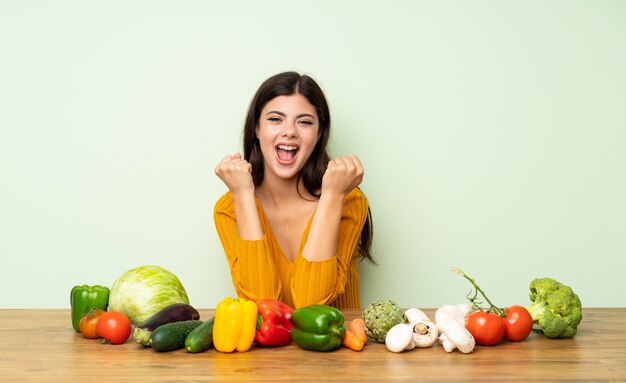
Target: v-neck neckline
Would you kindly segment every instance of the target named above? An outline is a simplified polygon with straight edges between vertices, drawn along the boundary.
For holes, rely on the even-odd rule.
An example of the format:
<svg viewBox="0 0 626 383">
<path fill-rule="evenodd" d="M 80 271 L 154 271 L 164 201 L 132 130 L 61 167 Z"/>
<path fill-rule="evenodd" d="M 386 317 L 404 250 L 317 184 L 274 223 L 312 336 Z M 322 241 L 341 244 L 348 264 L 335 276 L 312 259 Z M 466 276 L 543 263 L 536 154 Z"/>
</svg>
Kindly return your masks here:
<svg viewBox="0 0 626 383">
<path fill-rule="evenodd" d="M 263 218 L 263 220 L 267 222 L 267 226 L 271 234 L 272 241 L 273 241 L 281 256 L 290 264 L 294 264 L 300 250 L 303 246 L 303 241 L 308 235 L 309 230 L 314 216 L 317 209 L 317 206 L 313 211 L 306 225 L 304 231 L 300 234 L 301 236 L 298 247 L 298 250 L 294 256 L 294 259 L 292 260 L 288 257 L 278 242 L 277 238 L 273 229 L 270 221 L 258 197 L 254 196 L 259 210 Z"/>
</svg>

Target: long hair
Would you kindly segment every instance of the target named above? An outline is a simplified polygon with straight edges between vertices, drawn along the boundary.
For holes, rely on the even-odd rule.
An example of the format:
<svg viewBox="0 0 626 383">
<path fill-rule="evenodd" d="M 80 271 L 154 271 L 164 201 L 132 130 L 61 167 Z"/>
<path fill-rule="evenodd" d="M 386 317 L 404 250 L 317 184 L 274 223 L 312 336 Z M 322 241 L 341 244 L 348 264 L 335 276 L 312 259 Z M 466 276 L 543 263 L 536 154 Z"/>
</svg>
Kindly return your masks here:
<svg viewBox="0 0 626 383">
<path fill-rule="evenodd" d="M 259 87 L 250 104 L 244 125 L 243 144 L 244 148 L 244 159 L 251 164 L 254 184 L 258 186 L 262 183 L 264 176 L 264 160 L 256 133 L 256 129 L 259 123 L 260 115 L 264 106 L 275 97 L 299 94 L 303 96 L 315 107 L 319 122 L 319 138 L 309 158 L 298 176 L 303 182 L 304 187 L 311 195 L 319 197 L 323 177 L 330 159 L 327 149 L 330 133 L 331 121 L 329 109 L 326 99 L 320 87 L 311 77 L 294 72 L 285 72 L 270 77 Z M 359 257 L 375 263 L 371 254 L 371 248 L 373 233 L 373 228 L 371 212 L 368 206 L 368 214 L 361 235 L 358 247 Z"/>
</svg>

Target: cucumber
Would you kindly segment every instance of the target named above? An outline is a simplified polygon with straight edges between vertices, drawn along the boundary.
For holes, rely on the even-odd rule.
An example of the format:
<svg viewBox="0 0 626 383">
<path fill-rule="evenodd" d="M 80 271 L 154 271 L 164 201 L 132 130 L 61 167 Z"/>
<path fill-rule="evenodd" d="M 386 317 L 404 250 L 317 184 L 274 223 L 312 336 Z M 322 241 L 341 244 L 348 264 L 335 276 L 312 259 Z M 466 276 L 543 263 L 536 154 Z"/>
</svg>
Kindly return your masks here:
<svg viewBox="0 0 626 383">
<path fill-rule="evenodd" d="M 203 323 L 198 320 L 189 320 L 187 321 L 182 321 L 165 324 L 155 329 L 152 333 L 150 339 L 150 346 L 157 351 L 169 351 L 179 349 L 185 347 L 185 340 L 189 333 Z"/>
<path fill-rule="evenodd" d="M 145 346 L 149 346 L 150 337 L 152 332 L 157 328 L 165 324 L 174 322 L 190 320 L 196 320 L 200 318 L 199 312 L 195 308 L 188 304 L 181 303 L 177 303 L 164 308 L 151 316 L 143 323 L 134 329 L 133 336 L 136 342 Z"/>
<path fill-rule="evenodd" d="M 213 333 L 214 317 L 203 323 L 194 329 L 186 338 L 185 342 L 185 346 L 188 352 L 195 353 L 203 352 L 213 346 Z"/>
</svg>

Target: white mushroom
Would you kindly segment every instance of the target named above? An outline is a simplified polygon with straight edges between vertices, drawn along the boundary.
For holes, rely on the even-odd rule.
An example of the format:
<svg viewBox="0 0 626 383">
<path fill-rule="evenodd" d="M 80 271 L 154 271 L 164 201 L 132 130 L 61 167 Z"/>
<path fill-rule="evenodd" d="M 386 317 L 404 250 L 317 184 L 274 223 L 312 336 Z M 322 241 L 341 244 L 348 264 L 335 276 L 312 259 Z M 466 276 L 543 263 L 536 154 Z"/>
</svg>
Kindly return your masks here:
<svg viewBox="0 0 626 383">
<path fill-rule="evenodd" d="M 438 338 L 439 333 L 436 324 L 428 320 L 423 320 L 413 324 L 413 337 L 416 347 L 423 348 L 429 347 L 433 345 Z"/>
<path fill-rule="evenodd" d="M 424 312 L 416 308 L 411 308 L 405 311 L 405 316 L 412 329 L 413 337 L 416 347 L 424 348 L 432 346 L 438 338 L 439 332 L 436 325 L 428 317 Z"/>
<path fill-rule="evenodd" d="M 413 339 L 413 331 L 412 326 L 407 324 L 402 323 L 394 326 L 388 331 L 385 339 L 385 343 L 389 351 L 396 353 L 411 350 L 415 347 L 415 343 Z"/>
<path fill-rule="evenodd" d="M 456 304 L 457 309 L 462 313 L 464 320 L 465 322 L 470 314 L 474 311 L 471 306 L 470 304 L 466 303 Z"/>
<path fill-rule="evenodd" d="M 421 320 L 430 320 L 426 314 L 421 310 L 417 308 L 408 308 L 404 313 L 408 323 L 413 323 L 417 322 Z"/>
<path fill-rule="evenodd" d="M 447 352 L 451 352 L 456 348 L 463 353 L 469 353 L 473 351 L 475 345 L 475 341 L 472 335 L 465 327 L 466 316 L 470 313 L 471 309 L 468 305 L 444 305 L 437 310 L 435 316 L 437 326 L 440 332 L 439 341 Z"/>
</svg>

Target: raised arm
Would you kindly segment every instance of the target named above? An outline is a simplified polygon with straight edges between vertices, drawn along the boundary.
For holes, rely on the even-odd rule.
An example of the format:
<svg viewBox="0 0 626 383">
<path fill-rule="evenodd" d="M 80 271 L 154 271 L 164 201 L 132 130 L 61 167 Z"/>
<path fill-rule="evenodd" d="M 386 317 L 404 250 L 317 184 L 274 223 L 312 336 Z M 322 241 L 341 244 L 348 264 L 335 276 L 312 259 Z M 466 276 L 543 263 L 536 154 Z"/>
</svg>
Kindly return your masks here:
<svg viewBox="0 0 626 383">
<path fill-rule="evenodd" d="M 348 266 L 353 259 L 363 225 L 367 216 L 367 201 L 364 195 L 356 188 L 363 179 L 363 167 L 357 157 L 341 157 L 329 162 L 328 167 L 322 181 L 322 194 L 305 241 L 297 258 L 292 292 L 295 305 L 300 306 L 315 303 L 330 303 L 345 291 Z"/>
<path fill-rule="evenodd" d="M 254 185 L 252 180 L 250 164 L 238 154 L 231 156 L 226 156 L 215 169 L 216 174 L 221 178 L 231 191 L 217 201 L 214 211 L 214 217 L 216 228 L 224 249 L 231 271 L 231 275 L 235 289 L 239 297 L 256 301 L 263 298 L 280 299 L 281 287 L 273 257 L 259 217 L 259 210 L 254 193 Z"/>
<path fill-rule="evenodd" d="M 336 255 L 344 201 L 346 196 L 361 183 L 363 176 L 363 166 L 357 157 L 341 157 L 329 162 L 327 169 L 323 177 L 321 196 L 312 222 L 307 240 L 302 250 L 303 257 L 310 261 L 321 261 L 329 259 Z"/>
<path fill-rule="evenodd" d="M 221 161 L 215 169 L 215 173 L 226 185 L 230 190 L 232 194 L 236 216 L 236 223 L 239 237 L 248 240 L 258 240 L 263 238 L 264 234 L 260 220 L 254 192 L 255 190 L 252 174 L 252 169 L 251 164 L 241 157 L 241 154 L 237 153 L 232 156 L 228 155 Z"/>
</svg>

